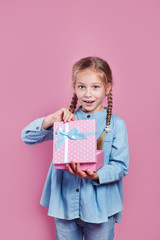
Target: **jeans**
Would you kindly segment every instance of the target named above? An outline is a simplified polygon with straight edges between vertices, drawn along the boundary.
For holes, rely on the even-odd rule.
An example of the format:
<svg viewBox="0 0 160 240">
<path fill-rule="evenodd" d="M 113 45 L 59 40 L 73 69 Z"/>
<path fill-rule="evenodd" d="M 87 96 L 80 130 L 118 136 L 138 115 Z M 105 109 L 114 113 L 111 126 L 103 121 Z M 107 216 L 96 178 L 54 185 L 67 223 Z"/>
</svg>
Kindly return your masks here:
<svg viewBox="0 0 160 240">
<path fill-rule="evenodd" d="M 85 240 L 113 240 L 114 234 L 114 232 L 115 218 L 112 216 L 108 218 L 108 222 L 97 224 L 85 222 L 78 218 L 78 219 L 71 220 L 67 220 L 56 218 L 55 219 L 56 239 L 59 240 L 83 240 L 83 236 Z"/>
</svg>

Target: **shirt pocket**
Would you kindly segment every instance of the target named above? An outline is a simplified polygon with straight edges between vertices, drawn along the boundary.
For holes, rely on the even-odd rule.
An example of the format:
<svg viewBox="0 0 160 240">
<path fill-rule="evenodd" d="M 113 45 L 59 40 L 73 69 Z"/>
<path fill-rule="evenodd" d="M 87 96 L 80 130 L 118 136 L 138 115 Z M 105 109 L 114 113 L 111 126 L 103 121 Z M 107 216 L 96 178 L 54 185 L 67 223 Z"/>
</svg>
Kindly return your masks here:
<svg viewBox="0 0 160 240">
<path fill-rule="evenodd" d="M 107 133 L 103 144 L 104 156 L 104 163 L 108 163 L 109 161 L 109 157 L 111 152 L 112 144 L 112 135 L 109 133 Z"/>
</svg>

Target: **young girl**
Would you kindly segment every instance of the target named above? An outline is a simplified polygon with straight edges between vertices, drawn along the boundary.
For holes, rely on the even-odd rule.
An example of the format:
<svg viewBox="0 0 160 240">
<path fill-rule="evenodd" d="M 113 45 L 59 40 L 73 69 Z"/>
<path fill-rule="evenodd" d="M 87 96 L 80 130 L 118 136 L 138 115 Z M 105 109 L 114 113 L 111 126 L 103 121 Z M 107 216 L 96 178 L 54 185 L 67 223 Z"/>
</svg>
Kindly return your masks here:
<svg viewBox="0 0 160 240">
<path fill-rule="evenodd" d="M 27 144 L 34 144 L 53 139 L 53 132 L 54 122 L 61 121 L 68 122 L 66 121 L 85 119 L 96 119 L 97 131 L 97 149 L 104 149 L 104 166 L 94 172 L 90 169 L 86 169 L 86 171 L 81 171 L 79 163 L 70 162 L 67 166 L 69 171 L 59 170 L 55 169 L 52 161 L 50 166 L 44 187 L 40 203 L 48 209 L 48 215 L 55 217 L 56 238 L 59 240 L 82 240 L 84 235 L 85 240 L 112 240 L 114 236 L 114 228 L 115 222 L 119 223 L 121 219 L 121 213 L 123 209 L 122 202 L 123 198 L 122 183 L 122 179 L 128 172 L 129 157 L 127 132 L 125 122 L 117 115 L 112 113 L 112 72 L 107 62 L 101 58 L 95 57 L 89 57 L 78 60 L 73 66 L 72 75 L 72 81 L 74 93 L 71 104 L 69 109 L 63 108 L 54 113 L 36 120 L 31 123 L 22 130 L 22 140 Z M 107 95 L 108 103 L 108 107 L 103 107 L 103 100 Z M 81 104 L 76 110 L 77 101 Z"/>
</svg>

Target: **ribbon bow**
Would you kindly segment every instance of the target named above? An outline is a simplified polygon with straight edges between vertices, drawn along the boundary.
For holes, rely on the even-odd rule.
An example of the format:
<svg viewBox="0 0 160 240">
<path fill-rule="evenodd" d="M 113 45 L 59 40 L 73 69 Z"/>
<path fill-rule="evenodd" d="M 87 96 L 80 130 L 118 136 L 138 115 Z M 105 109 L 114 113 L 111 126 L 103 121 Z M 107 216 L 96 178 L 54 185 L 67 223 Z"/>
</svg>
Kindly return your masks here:
<svg viewBox="0 0 160 240">
<path fill-rule="evenodd" d="M 57 131 L 56 137 L 58 137 L 58 139 L 55 144 L 56 150 L 57 152 L 61 146 L 62 146 L 65 141 L 65 137 L 69 137 L 68 138 L 76 140 L 81 139 L 87 139 L 87 137 L 84 133 L 80 133 L 79 134 L 78 129 L 79 128 L 75 127 L 69 131 L 67 131 L 63 129 L 60 126 Z"/>
</svg>

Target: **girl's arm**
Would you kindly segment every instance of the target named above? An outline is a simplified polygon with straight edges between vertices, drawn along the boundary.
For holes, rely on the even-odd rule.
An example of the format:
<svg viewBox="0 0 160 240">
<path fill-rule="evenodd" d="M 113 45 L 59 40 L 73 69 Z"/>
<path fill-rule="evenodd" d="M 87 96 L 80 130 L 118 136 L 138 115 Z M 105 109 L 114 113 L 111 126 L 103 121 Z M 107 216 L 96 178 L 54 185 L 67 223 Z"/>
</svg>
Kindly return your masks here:
<svg viewBox="0 0 160 240">
<path fill-rule="evenodd" d="M 98 181 L 93 181 L 93 185 L 106 184 L 114 182 L 115 182 L 121 179 L 128 173 L 129 161 L 129 159 L 128 138 L 126 126 L 124 121 L 120 118 L 116 118 L 115 121 L 115 131 L 112 144 L 111 145 L 111 151 L 109 156 L 109 162 L 97 171 L 97 173 L 99 177 Z"/>
<path fill-rule="evenodd" d="M 64 108 L 62 108 L 56 112 L 45 117 L 39 118 L 35 120 L 28 125 L 22 130 L 21 135 L 22 141 L 27 144 L 33 145 L 34 144 L 40 143 L 44 141 L 51 140 L 53 139 L 53 126 L 54 122 L 62 121 L 67 122 L 65 121 L 75 120 L 74 116 L 68 109 Z"/>
<path fill-rule="evenodd" d="M 43 117 L 35 120 L 28 125 L 22 130 L 21 135 L 22 141 L 27 144 L 31 145 L 35 144 L 40 143 L 43 141 L 52 140 L 53 138 L 53 126 L 51 126 L 47 129 L 44 129 L 42 126 L 43 120 L 44 122 L 45 117 Z"/>
</svg>

